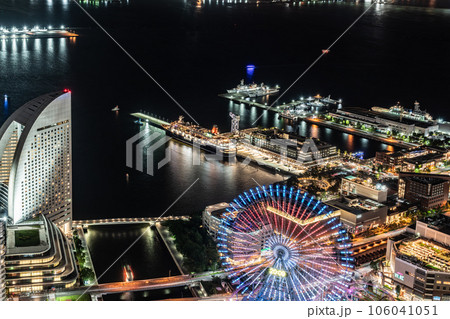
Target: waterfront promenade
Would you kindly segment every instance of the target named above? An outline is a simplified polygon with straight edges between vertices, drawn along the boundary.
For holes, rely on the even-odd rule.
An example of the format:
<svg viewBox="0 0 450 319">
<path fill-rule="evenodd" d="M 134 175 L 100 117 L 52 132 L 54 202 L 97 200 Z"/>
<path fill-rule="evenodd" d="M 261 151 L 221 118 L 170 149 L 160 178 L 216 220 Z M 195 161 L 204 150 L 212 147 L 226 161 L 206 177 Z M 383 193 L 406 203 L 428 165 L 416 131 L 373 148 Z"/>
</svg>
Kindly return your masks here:
<svg viewBox="0 0 450 319">
<path fill-rule="evenodd" d="M 182 275 L 184 275 L 188 272 L 182 267 L 183 263 L 183 256 L 177 249 L 167 229 L 160 224 L 161 223 L 156 223 L 155 225 L 157 230 L 165 245 L 168 250 L 178 269 Z"/>
<path fill-rule="evenodd" d="M 299 175 L 304 173 L 305 169 L 295 164 L 291 164 L 287 162 L 282 163 L 282 159 L 280 155 L 277 155 L 277 158 L 271 158 L 275 154 L 265 154 L 269 152 L 262 149 L 260 149 L 254 146 L 244 145 L 240 144 L 237 148 L 237 156 L 245 162 L 250 160 L 258 165 L 266 168 L 271 169 L 276 172 L 282 173 L 286 173 L 292 175 Z"/>
<path fill-rule="evenodd" d="M 22 39 L 31 38 L 35 39 L 42 38 L 67 38 L 78 37 L 79 35 L 73 32 L 66 29 L 34 29 L 28 30 L 24 29 L 18 30 L 20 29 L 13 29 L 9 30 L 5 29 L 0 29 L 0 39 Z"/>
<path fill-rule="evenodd" d="M 158 232 L 170 254 L 176 265 L 182 276 L 190 272 L 187 269 L 183 267 L 183 255 L 178 251 L 169 231 L 159 223 L 156 223 L 155 226 Z M 201 282 L 198 285 L 200 290 L 196 290 L 192 287 L 188 287 L 195 298 L 199 298 L 207 296 L 207 294 Z"/>
<path fill-rule="evenodd" d="M 405 148 L 417 147 L 418 144 L 404 141 L 392 138 L 388 138 L 380 134 L 366 132 L 362 130 L 351 128 L 345 126 L 320 119 L 306 116 L 289 116 L 285 114 L 284 110 L 288 110 L 300 104 L 305 102 L 305 100 L 293 100 L 288 103 L 284 103 L 280 105 L 271 107 L 266 104 L 259 103 L 254 99 L 246 98 L 239 94 L 233 94 L 228 93 L 224 94 L 219 94 L 220 97 L 226 98 L 235 102 L 242 103 L 250 106 L 254 106 L 275 112 L 287 120 L 296 122 L 302 120 L 309 123 L 323 126 L 350 134 L 382 142 L 389 145 Z"/>
<path fill-rule="evenodd" d="M 137 113 L 132 113 L 131 116 L 135 117 L 142 121 L 144 121 L 144 123 L 152 123 L 152 124 L 157 126 L 158 127 L 162 127 L 162 125 L 170 125 L 170 123 L 162 119 L 157 118 L 153 116 L 140 112 L 135 112 Z"/>
<path fill-rule="evenodd" d="M 91 269 L 94 275 L 94 284 L 98 285 L 97 275 L 95 271 L 95 270 L 92 259 L 86 239 L 84 233 L 83 229 L 81 226 L 77 226 L 76 229 L 79 238 L 80 238 L 84 251 L 85 249 L 86 254 L 86 258 L 85 262 L 87 267 Z"/>
<path fill-rule="evenodd" d="M 300 119 L 309 123 L 324 126 L 333 129 L 339 130 L 344 132 L 350 134 L 370 139 L 378 141 L 386 144 L 395 146 L 403 148 L 410 148 L 420 146 L 418 144 L 407 142 L 392 138 L 387 138 L 379 134 L 366 132 L 358 129 L 348 127 L 320 119 L 316 118 L 309 118 L 305 117 Z"/>
<path fill-rule="evenodd" d="M 217 96 L 224 98 L 231 100 L 231 101 L 240 103 L 245 104 L 250 106 L 254 106 L 265 109 L 267 109 L 270 107 L 266 104 L 263 104 L 258 102 L 257 103 L 255 98 L 251 99 L 247 97 L 247 98 L 241 95 L 236 93 L 234 94 L 228 93 L 224 93 L 226 94 L 220 94 Z"/>
</svg>

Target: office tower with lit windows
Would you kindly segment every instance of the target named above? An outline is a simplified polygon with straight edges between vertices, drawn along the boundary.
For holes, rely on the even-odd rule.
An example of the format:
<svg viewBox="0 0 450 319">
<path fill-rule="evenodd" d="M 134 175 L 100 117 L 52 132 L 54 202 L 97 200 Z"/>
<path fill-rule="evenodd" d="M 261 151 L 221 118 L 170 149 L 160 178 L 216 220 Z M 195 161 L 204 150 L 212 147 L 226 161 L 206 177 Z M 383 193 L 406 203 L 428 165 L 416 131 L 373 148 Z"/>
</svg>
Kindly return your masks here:
<svg viewBox="0 0 450 319">
<path fill-rule="evenodd" d="M 45 216 L 65 232 L 70 231 L 72 218 L 72 193 L 71 116 L 71 91 L 65 90 L 44 95 L 29 101 L 12 114 L 0 128 L 0 211 L 6 212 L 9 222 L 15 224 L 22 222 L 41 214 Z"/>
</svg>

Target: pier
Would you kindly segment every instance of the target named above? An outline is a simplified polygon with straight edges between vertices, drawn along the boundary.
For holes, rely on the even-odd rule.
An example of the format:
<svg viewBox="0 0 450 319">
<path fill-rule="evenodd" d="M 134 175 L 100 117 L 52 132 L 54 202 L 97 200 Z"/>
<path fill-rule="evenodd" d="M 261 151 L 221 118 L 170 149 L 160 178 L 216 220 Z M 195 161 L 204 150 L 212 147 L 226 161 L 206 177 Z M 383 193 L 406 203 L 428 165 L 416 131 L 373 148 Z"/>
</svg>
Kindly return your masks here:
<svg viewBox="0 0 450 319">
<path fill-rule="evenodd" d="M 402 141 L 397 139 L 389 138 L 384 137 L 375 133 L 369 133 L 355 128 L 351 128 L 320 119 L 316 118 L 310 118 L 307 117 L 299 119 L 309 123 L 323 126 L 345 132 L 346 133 L 378 141 L 386 144 L 395 146 L 403 148 L 408 148 L 420 146 L 418 144 L 407 142 Z"/>
<path fill-rule="evenodd" d="M 91 269 L 94 274 L 94 284 L 98 285 L 97 274 L 96 274 L 89 248 L 84 234 L 83 228 L 80 226 L 79 226 L 75 228 L 77 229 L 76 230 L 78 237 L 81 241 L 83 247 L 86 253 L 86 265 Z"/>
<path fill-rule="evenodd" d="M 47 29 L 43 28 L 43 29 L 38 28 L 28 29 L 25 28 L 20 30 L 16 28 L 8 29 L 4 28 L 0 28 L 0 39 L 9 39 L 44 38 L 65 38 L 78 37 L 78 34 L 65 28 L 57 29 Z"/>
<path fill-rule="evenodd" d="M 284 103 L 280 105 L 275 106 L 271 106 L 267 104 L 263 104 L 256 101 L 256 98 L 249 98 L 237 93 L 227 93 L 223 94 L 220 94 L 217 96 L 228 99 L 234 102 L 236 102 L 244 104 L 251 106 L 255 106 L 260 108 L 267 109 L 277 112 L 284 109 L 294 107 L 301 104 L 305 102 L 307 100 L 292 100 L 292 101 L 288 103 Z"/>
<path fill-rule="evenodd" d="M 160 223 L 157 223 L 155 226 L 166 247 L 170 254 L 178 269 L 182 276 L 186 274 L 182 267 L 182 259 L 183 257 L 181 253 L 180 254 L 176 248 L 176 247 L 170 239 L 168 231 L 162 227 Z"/>
<path fill-rule="evenodd" d="M 132 218 L 118 218 L 104 219 L 82 220 L 74 220 L 71 224 L 75 227 L 80 226 L 85 227 L 93 225 L 107 225 L 130 224 L 140 224 L 144 223 L 155 224 L 156 222 L 172 220 L 187 220 L 191 217 L 187 216 L 168 216 L 164 217 L 154 217 Z"/>
<path fill-rule="evenodd" d="M 138 119 L 147 123 L 149 122 L 159 127 L 162 127 L 162 125 L 170 125 L 170 123 L 162 119 L 157 118 L 153 116 L 140 112 L 130 114 L 134 117 L 138 118 Z"/>
</svg>

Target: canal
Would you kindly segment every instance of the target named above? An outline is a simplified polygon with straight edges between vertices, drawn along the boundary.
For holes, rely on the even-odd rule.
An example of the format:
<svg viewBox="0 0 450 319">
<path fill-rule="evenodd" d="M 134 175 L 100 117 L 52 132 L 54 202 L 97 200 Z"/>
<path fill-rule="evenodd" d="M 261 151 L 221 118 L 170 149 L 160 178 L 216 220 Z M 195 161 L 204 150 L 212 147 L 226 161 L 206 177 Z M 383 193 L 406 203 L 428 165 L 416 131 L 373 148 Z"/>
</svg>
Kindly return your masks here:
<svg viewBox="0 0 450 319">
<path fill-rule="evenodd" d="M 148 225 L 144 224 L 129 224 L 127 225 L 114 225 L 90 226 L 87 230 L 85 234 L 87 242 L 93 261 L 97 276 L 100 277 L 99 283 L 117 282 L 124 281 L 124 277 L 123 266 L 130 265 L 134 275 L 135 280 L 154 278 L 166 277 L 170 275 L 180 275 L 178 270 L 164 243 L 160 237 L 156 229 L 150 229 Z M 182 287 L 140 292 L 134 292 L 119 294 L 113 294 L 104 296 L 104 300 L 151 300 L 168 299 L 188 297 L 192 296 L 189 290 Z M 143 236 L 128 251 L 127 250 L 130 246 L 139 236 Z M 119 259 L 113 266 L 112 264 L 118 259 Z"/>
</svg>

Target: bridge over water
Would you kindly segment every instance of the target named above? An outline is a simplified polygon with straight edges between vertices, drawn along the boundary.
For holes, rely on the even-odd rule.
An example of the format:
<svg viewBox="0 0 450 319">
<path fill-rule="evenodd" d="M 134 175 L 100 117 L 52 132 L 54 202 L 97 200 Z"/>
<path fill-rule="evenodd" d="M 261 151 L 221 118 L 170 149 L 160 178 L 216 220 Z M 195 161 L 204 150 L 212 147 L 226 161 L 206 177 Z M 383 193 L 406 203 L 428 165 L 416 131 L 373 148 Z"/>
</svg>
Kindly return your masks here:
<svg viewBox="0 0 450 319">
<path fill-rule="evenodd" d="M 164 217 L 148 217 L 126 218 L 111 218 L 103 219 L 81 220 L 74 220 L 72 223 L 74 227 L 79 226 L 85 227 L 93 225 L 101 225 L 134 224 L 140 224 L 144 223 L 155 224 L 156 222 L 160 222 L 174 220 L 189 220 L 191 216 L 168 216 Z"/>
<path fill-rule="evenodd" d="M 60 296 L 89 294 L 96 295 L 102 295 L 120 293 L 138 291 L 145 291 L 186 286 L 193 287 L 200 284 L 201 281 L 207 281 L 212 280 L 213 277 L 219 277 L 223 278 L 226 277 L 227 273 L 222 271 L 211 271 L 209 272 L 201 273 L 194 275 L 182 275 L 133 281 L 125 282 L 119 282 L 107 283 L 83 287 L 76 287 L 64 289 L 60 291 L 56 291 L 56 295 Z"/>
</svg>

